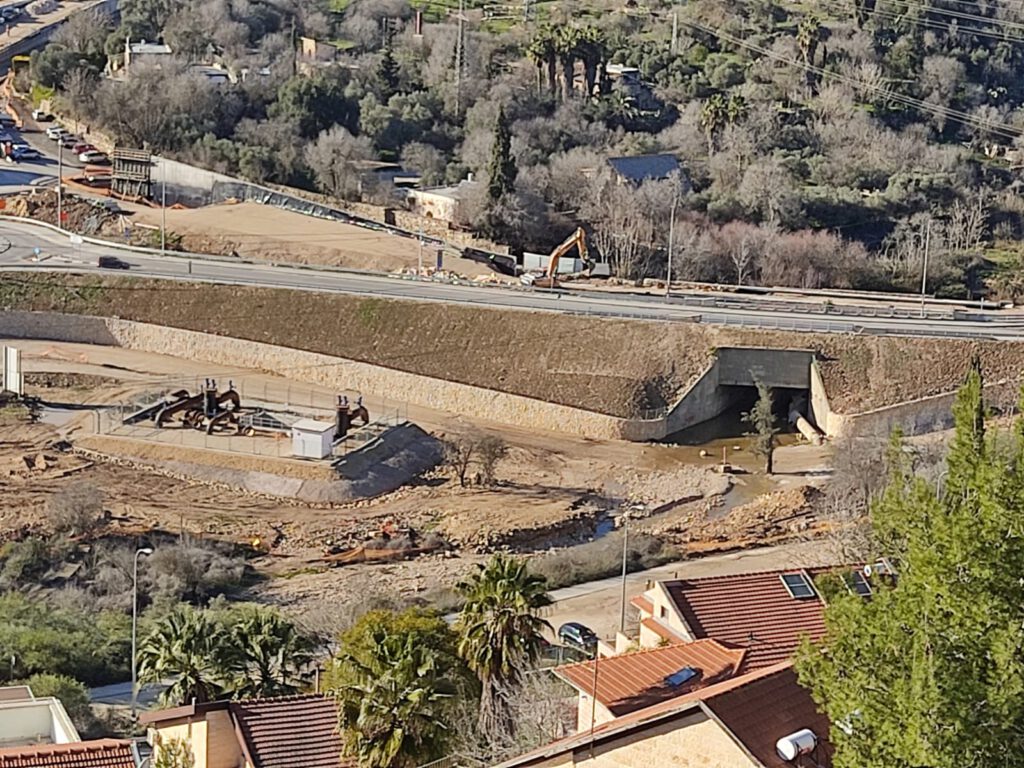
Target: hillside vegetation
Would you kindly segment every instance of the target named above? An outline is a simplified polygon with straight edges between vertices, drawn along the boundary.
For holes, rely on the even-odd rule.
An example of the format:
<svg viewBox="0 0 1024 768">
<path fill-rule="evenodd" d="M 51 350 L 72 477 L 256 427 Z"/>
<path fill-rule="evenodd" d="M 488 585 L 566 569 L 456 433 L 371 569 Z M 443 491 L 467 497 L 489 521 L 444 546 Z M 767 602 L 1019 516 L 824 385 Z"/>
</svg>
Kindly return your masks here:
<svg viewBox="0 0 1024 768">
<path fill-rule="evenodd" d="M 808 4 L 753 0 L 697 0 L 686 5 L 585 2 L 534 3 L 509 7 L 468 3 L 461 34 L 452 3 L 430 3 L 423 36 L 414 36 L 414 8 L 404 0 L 292 0 L 272 4 L 251 0 L 124 0 L 119 27 L 101 17 L 78 16 L 32 61 L 31 76 L 39 85 L 57 88 L 68 109 L 129 145 L 142 146 L 254 180 L 316 188 L 336 197 L 395 203 L 395 189 L 360 176 L 360 163 L 369 159 L 398 160 L 429 184 L 456 183 L 471 173 L 482 182 L 463 204 L 464 225 L 517 247 L 546 248 L 581 221 L 620 277 L 664 276 L 671 230 L 678 277 L 728 282 L 919 290 L 927 251 L 928 290 L 947 295 L 1017 292 L 1021 213 L 1018 146 L 1024 122 L 1024 8 L 1012 0 L 829 0 Z M 608 156 L 671 152 L 681 160 L 683 174 L 634 186 L 610 183 Z M 98 79 L 109 54 L 120 54 L 125 38 L 167 41 L 176 53 L 176 64 L 134 67 L 128 80 Z M 338 42 L 340 62 L 318 65 L 296 61 L 292 33 Z M 240 76 L 234 85 L 213 85 L 187 67 L 216 61 Z M 609 64 L 638 66 L 644 84 L 628 87 L 607 73 Z"/>
</svg>

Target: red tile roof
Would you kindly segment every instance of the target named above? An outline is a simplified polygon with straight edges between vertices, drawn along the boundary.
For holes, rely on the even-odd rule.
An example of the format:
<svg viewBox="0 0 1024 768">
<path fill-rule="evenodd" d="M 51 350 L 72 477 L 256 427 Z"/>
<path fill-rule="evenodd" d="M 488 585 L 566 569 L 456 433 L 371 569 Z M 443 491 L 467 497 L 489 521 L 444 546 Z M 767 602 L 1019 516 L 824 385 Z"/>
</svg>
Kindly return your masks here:
<svg viewBox="0 0 1024 768">
<path fill-rule="evenodd" d="M 695 638 L 711 638 L 748 649 L 743 670 L 756 670 L 789 659 L 805 634 L 813 640 L 821 639 L 825 631 L 823 615 L 824 605 L 820 598 L 796 599 L 791 596 L 780 578 L 782 574 L 796 571 L 786 570 L 663 582 L 664 587 Z M 814 569 L 806 572 L 812 578 L 830 569 Z"/>
<path fill-rule="evenodd" d="M 54 744 L 13 747 L 0 749 L 0 768 L 136 768 L 131 742 L 126 740 L 104 739 L 63 744 Z"/>
<path fill-rule="evenodd" d="M 572 735 L 502 763 L 497 768 L 515 768 L 541 762 L 554 756 L 589 748 L 590 742 L 601 743 L 627 733 L 635 733 L 700 709 L 721 722 L 736 740 L 768 768 L 789 767 L 775 755 L 775 743 L 779 739 L 803 728 L 811 728 L 820 740 L 815 756 L 821 768 L 831 768 L 832 747 L 827 741 L 829 720 L 818 713 L 809 693 L 798 684 L 790 662 L 784 662 L 712 685 L 599 724 L 595 728 Z"/>
<path fill-rule="evenodd" d="M 691 691 L 720 682 L 736 674 L 744 657 L 744 650 L 727 648 L 716 641 L 704 639 L 691 643 L 654 648 L 599 659 L 596 663 L 597 671 L 597 699 L 617 717 L 668 699 L 673 699 Z M 586 694 L 593 695 L 595 661 L 586 661 L 561 667 L 555 670 L 556 674 Z M 664 678 L 689 666 L 698 671 L 698 676 L 678 687 L 667 685 Z"/>
<path fill-rule="evenodd" d="M 819 739 L 814 755 L 816 764 L 824 766 L 831 765 L 833 749 L 828 740 L 830 722 L 827 717 L 818 711 L 809 693 L 798 684 L 796 673 L 790 666 L 775 674 L 757 679 L 742 687 L 720 693 L 706 700 L 706 705 L 720 722 L 767 768 L 789 768 L 792 764 L 780 759 L 774 747 L 780 738 L 806 728 L 812 730 Z"/>
<path fill-rule="evenodd" d="M 244 745 L 256 768 L 340 768 L 342 744 L 337 728 L 338 714 L 334 698 L 322 695 L 307 695 L 231 702 L 230 711 L 244 740 Z"/>
</svg>

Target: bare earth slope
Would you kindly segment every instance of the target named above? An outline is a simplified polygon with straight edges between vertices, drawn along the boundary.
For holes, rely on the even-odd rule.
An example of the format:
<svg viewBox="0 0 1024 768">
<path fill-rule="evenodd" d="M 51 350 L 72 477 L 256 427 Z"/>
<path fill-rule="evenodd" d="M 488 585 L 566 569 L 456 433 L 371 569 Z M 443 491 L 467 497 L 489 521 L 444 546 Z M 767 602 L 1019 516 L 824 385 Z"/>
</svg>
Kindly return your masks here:
<svg viewBox="0 0 1024 768">
<path fill-rule="evenodd" d="M 741 346 L 812 349 L 817 352 L 833 409 L 847 414 L 953 390 L 963 378 L 973 354 L 980 355 L 989 381 L 1016 381 L 1024 370 L 1024 344 L 769 332 L 709 327 L 695 324 L 630 321 L 354 297 L 283 290 L 185 284 L 120 278 L 35 275 L 0 278 L 0 309 L 45 310 L 124 318 L 298 348 L 626 417 L 672 403 L 704 369 L 718 347 Z"/>
</svg>

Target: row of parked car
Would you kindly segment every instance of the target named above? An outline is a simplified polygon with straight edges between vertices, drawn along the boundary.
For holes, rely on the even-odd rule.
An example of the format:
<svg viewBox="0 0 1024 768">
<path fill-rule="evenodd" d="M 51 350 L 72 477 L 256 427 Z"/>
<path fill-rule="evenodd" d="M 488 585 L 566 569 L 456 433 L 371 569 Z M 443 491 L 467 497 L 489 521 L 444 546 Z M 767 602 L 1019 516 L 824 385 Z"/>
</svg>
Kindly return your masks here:
<svg viewBox="0 0 1024 768">
<path fill-rule="evenodd" d="M 104 165 L 109 164 L 109 157 L 95 147 L 61 126 L 51 126 L 46 129 L 47 137 L 57 142 L 62 148 L 71 149 L 80 162 L 96 165 Z"/>
</svg>

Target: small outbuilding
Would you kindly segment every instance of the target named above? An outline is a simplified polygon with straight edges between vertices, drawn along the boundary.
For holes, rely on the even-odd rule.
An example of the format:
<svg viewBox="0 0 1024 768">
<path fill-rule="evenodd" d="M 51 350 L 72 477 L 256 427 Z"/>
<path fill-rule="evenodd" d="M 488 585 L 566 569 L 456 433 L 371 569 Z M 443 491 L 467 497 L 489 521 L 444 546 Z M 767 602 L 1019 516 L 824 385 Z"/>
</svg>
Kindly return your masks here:
<svg viewBox="0 0 1024 768">
<path fill-rule="evenodd" d="M 331 455 L 335 430 L 335 424 L 331 422 L 323 422 L 310 419 L 301 419 L 292 425 L 291 431 L 292 439 L 292 452 L 294 456 L 304 458 L 323 459 Z"/>
</svg>

